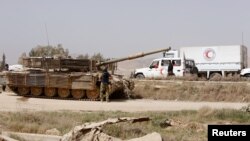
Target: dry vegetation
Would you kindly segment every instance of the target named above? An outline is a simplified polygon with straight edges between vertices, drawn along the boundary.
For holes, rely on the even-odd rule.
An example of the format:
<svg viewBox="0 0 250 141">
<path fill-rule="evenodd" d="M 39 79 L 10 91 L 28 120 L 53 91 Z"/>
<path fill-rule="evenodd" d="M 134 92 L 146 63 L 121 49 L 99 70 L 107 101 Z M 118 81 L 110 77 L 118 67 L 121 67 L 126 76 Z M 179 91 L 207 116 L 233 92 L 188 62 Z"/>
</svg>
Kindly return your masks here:
<svg viewBox="0 0 250 141">
<path fill-rule="evenodd" d="M 178 78 L 174 78 L 170 80 L 139 80 L 135 82 L 134 96 L 137 98 L 142 98 L 168 100 L 174 100 L 197 101 L 217 101 L 240 102 L 250 102 L 250 86 L 249 88 L 250 82 L 248 81 L 239 81 L 235 82 L 231 80 L 229 81 L 191 81 L 191 77 L 189 81 L 179 80 Z M 228 80 L 230 78 L 224 78 Z"/>
<path fill-rule="evenodd" d="M 93 122 L 105 120 L 109 118 L 134 116 L 132 117 L 148 116 L 151 120 L 147 122 L 137 123 L 122 123 L 111 125 L 104 127 L 103 131 L 110 135 L 124 139 L 129 139 L 134 137 L 138 137 L 155 131 L 160 133 L 164 138 L 165 140 L 176 141 L 186 140 L 190 141 L 195 140 L 207 140 L 207 125 L 212 123 L 219 124 L 246 124 L 250 123 L 250 114 L 244 111 L 234 110 L 215 110 L 208 108 L 203 108 L 198 111 L 188 111 L 166 112 L 153 112 L 135 113 L 113 112 L 71 112 L 67 111 L 61 112 L 27 112 L 27 111 L 12 113 L 14 112 L 0 112 L 0 126 L 2 130 L 22 132 L 36 133 L 40 133 L 44 134 L 46 130 L 54 128 L 58 129 L 62 135 L 66 133 L 71 130 L 74 126 L 82 124 L 86 122 Z M 166 121 L 171 121 L 171 125 L 163 126 Z"/>
<path fill-rule="evenodd" d="M 221 75 L 216 74 L 211 78 L 209 80 L 204 77 L 199 77 L 195 75 L 190 74 L 186 74 L 186 76 L 181 77 L 177 77 L 173 76 L 164 78 L 153 78 L 155 79 L 150 78 L 146 78 L 146 80 L 174 80 L 191 81 L 222 81 L 239 82 L 246 82 L 246 81 L 250 82 L 250 79 L 246 77 L 242 77 L 239 75 L 227 75 L 226 77 L 222 77 Z"/>
</svg>

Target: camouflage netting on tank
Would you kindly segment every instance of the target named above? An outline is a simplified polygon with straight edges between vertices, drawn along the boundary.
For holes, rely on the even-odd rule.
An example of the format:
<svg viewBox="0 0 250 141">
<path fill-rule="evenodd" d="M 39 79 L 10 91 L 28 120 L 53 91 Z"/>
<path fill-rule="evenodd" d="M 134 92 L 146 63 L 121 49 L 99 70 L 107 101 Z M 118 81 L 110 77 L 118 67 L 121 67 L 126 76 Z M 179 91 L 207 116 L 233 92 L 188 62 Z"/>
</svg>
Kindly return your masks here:
<svg viewBox="0 0 250 141">
<path fill-rule="evenodd" d="M 95 70 L 96 66 L 96 62 L 95 60 L 85 59 L 77 59 L 63 58 L 59 58 L 43 57 L 25 57 L 27 58 L 23 58 L 23 65 L 28 68 L 33 68 L 50 69 L 62 69 L 77 70 L 86 71 Z"/>
<path fill-rule="evenodd" d="M 135 85 L 133 80 L 129 79 L 123 79 L 124 91 L 125 95 L 126 93 L 127 98 L 131 98 L 132 94 L 132 90 L 134 89 L 134 85 Z"/>
<path fill-rule="evenodd" d="M 131 79 L 121 78 L 113 76 L 112 78 L 113 78 L 111 82 L 112 84 L 112 88 L 110 94 L 111 92 L 111 96 L 116 94 L 117 91 L 120 97 L 121 96 L 122 96 L 126 98 L 131 98 L 132 94 L 132 90 L 134 89 L 134 81 Z M 122 94 L 124 95 L 121 95 Z"/>
<path fill-rule="evenodd" d="M 9 82 L 9 84 L 13 85 L 22 86 L 38 86 L 45 87 L 43 86 L 52 87 L 68 87 L 69 85 L 70 79 L 69 74 L 55 74 L 57 73 L 48 74 L 40 72 L 34 72 L 30 73 L 26 72 L 20 72 L 16 73 L 12 73 L 7 75 Z"/>
</svg>

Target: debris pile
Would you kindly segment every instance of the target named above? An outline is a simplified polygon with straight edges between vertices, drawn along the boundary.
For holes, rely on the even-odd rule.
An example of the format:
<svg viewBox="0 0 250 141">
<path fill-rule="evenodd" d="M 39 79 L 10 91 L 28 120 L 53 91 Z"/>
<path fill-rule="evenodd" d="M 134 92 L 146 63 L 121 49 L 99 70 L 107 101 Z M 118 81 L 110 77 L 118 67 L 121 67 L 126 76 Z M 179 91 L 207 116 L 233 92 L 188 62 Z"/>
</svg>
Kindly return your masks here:
<svg viewBox="0 0 250 141">
<path fill-rule="evenodd" d="M 82 125 L 74 127 L 70 132 L 64 135 L 60 141 L 122 141 L 121 139 L 110 136 L 102 132 L 102 127 L 109 124 L 113 124 L 123 122 L 129 122 L 133 123 L 138 122 L 148 121 L 151 120 L 147 117 L 135 118 L 128 117 L 124 117 L 122 118 L 115 118 L 106 120 L 101 122 L 95 123 L 86 123 Z M 152 133 L 142 137 L 128 140 L 129 141 L 153 141 L 151 140 L 158 141 L 162 141 L 162 138 L 160 134 L 155 132 Z"/>
<path fill-rule="evenodd" d="M 59 136 L 61 134 L 59 130 L 55 128 L 47 130 L 46 130 L 45 134 L 48 135 L 55 135 Z"/>
<path fill-rule="evenodd" d="M 241 108 L 241 112 L 242 111 L 250 113 L 250 104 L 248 104 L 248 105 Z"/>
<path fill-rule="evenodd" d="M 206 127 L 207 126 L 197 122 L 191 122 L 185 123 L 181 121 L 171 119 L 168 119 L 164 120 L 164 121 L 160 123 L 160 127 L 163 128 L 168 128 L 173 127 L 182 128 L 193 129 L 197 132 L 201 132 L 205 131 Z"/>
<path fill-rule="evenodd" d="M 117 118 L 107 119 L 107 120 L 95 123 L 86 123 L 82 125 L 74 127 L 70 132 L 62 136 L 54 135 L 56 134 L 60 134 L 60 132 L 55 128 L 46 131 L 46 134 L 33 134 L 25 133 L 5 132 L 4 134 L 0 134 L 0 141 L 18 141 L 14 139 L 12 139 L 10 135 L 15 135 L 16 137 L 24 139 L 28 141 L 48 140 L 53 141 L 123 141 L 125 140 L 108 135 L 102 131 L 102 128 L 106 125 L 119 123 L 124 122 L 130 122 L 131 124 L 139 122 L 149 121 L 151 119 L 148 117 L 142 117 L 138 118 L 130 117 L 124 117 L 122 118 Z M 125 141 L 161 141 L 163 140 L 161 135 L 160 134 L 156 132 L 152 132 L 142 137 L 130 139 Z"/>
</svg>

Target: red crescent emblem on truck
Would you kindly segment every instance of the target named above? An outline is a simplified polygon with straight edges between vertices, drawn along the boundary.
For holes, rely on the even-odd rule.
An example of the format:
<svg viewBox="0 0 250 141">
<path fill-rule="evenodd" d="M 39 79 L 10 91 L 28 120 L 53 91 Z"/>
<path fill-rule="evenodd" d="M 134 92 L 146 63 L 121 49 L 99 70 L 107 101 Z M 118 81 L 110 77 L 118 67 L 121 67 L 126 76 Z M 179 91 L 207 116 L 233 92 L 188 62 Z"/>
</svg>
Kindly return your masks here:
<svg viewBox="0 0 250 141">
<path fill-rule="evenodd" d="M 162 73 L 163 69 L 162 67 L 160 70 L 160 74 L 163 75 L 163 71 Z"/>
<path fill-rule="evenodd" d="M 216 58 L 216 54 L 214 50 L 215 49 L 209 48 L 207 49 L 203 52 L 203 55 L 204 59 L 208 60 L 206 61 L 210 61 L 214 60 L 215 56 Z"/>
</svg>

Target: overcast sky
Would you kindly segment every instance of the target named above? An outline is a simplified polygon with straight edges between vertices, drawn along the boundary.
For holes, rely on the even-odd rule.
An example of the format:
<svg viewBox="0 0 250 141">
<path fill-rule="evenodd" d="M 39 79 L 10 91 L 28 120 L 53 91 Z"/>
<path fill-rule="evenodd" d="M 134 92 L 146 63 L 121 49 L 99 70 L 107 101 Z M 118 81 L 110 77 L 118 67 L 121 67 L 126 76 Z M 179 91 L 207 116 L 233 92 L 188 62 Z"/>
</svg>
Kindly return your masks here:
<svg viewBox="0 0 250 141">
<path fill-rule="evenodd" d="M 24 52 L 28 53 L 30 50 L 38 45 L 47 45 L 47 41 L 45 24 L 46 24 L 49 38 L 50 45 L 56 46 L 58 44 L 62 44 L 64 48 L 67 48 L 72 55 L 101 53 L 106 57 L 122 57 L 144 51 L 149 51 L 170 46 L 173 48 L 178 48 L 182 46 L 198 46 L 221 45 L 233 45 L 242 43 L 242 31 L 244 34 L 244 45 L 250 46 L 250 0 L 0 0 L 0 55 L 4 52 L 7 58 L 7 63 L 12 64 L 16 63 L 19 56 Z"/>
</svg>

